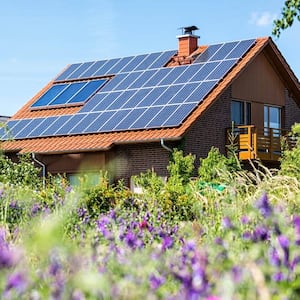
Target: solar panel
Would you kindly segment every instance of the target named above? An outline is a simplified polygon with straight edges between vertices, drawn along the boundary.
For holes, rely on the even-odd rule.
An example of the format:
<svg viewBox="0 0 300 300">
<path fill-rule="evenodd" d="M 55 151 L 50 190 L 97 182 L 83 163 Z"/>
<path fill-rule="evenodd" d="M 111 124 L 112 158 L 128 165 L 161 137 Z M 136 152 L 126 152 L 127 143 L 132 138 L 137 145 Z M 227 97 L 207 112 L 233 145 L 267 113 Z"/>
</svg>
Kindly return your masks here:
<svg viewBox="0 0 300 300">
<path fill-rule="evenodd" d="M 97 113 L 93 113 L 83 114 L 84 117 L 69 131 L 69 134 L 79 134 L 81 133 L 92 124 L 99 115 L 98 111 Z"/>
<path fill-rule="evenodd" d="M 188 116 L 203 100 L 253 44 L 256 40 L 246 40 L 248 41 L 233 42 L 209 46 L 196 60 L 193 64 L 171 67 L 163 67 L 177 51 L 160 52 L 142 55 L 70 65 L 62 74 L 57 77 L 55 82 L 31 107 L 38 109 L 63 105 L 84 104 L 79 113 L 72 115 L 65 115 L 8 122 L 16 138 L 26 138 L 59 135 L 105 132 L 112 132 L 116 130 L 132 130 L 162 127 L 170 127 L 179 126 Z M 91 80 L 92 77 L 100 76 L 109 74 L 112 79 L 97 79 Z M 0 135 L 5 136 L 4 130 L 1 128 Z M 84 80 L 76 80 L 80 77 Z M 60 83 L 63 80 L 67 82 Z"/>
<path fill-rule="evenodd" d="M 204 64 L 191 64 L 193 65 L 189 65 L 182 67 L 182 73 L 174 82 L 174 84 L 181 83 L 185 83 L 189 81 L 194 75 L 194 74 L 198 72 Z"/>
<path fill-rule="evenodd" d="M 32 121 L 32 119 L 22 119 L 13 126 L 14 127 L 9 128 L 8 138 L 10 138 L 14 139 L 18 133 Z"/>
<path fill-rule="evenodd" d="M 87 82 L 79 82 L 71 84 L 70 84 L 57 96 L 47 105 L 57 105 L 64 104 L 68 103 L 70 99 L 82 89 L 86 83 Z"/>
<path fill-rule="evenodd" d="M 110 74 L 115 74 L 119 73 L 121 69 L 125 67 L 134 57 L 135 56 L 131 56 L 129 57 L 125 57 L 121 59 L 109 70 Z"/>
<path fill-rule="evenodd" d="M 149 67 L 149 69 L 158 68 L 164 67 L 177 52 L 177 50 L 169 50 L 171 51 L 166 51 L 161 54 L 157 59 L 157 60 L 152 63 Z"/>
<path fill-rule="evenodd" d="M 192 111 L 193 110 L 194 110 L 197 105 L 197 103 L 191 103 L 187 104 L 184 104 L 180 105 L 177 109 L 162 125 L 162 126 L 167 127 L 177 126 L 181 124 Z"/>
<path fill-rule="evenodd" d="M 151 128 L 160 127 L 166 121 L 166 117 L 171 115 L 175 112 L 178 107 L 178 105 L 167 105 L 162 108 L 147 125 L 147 127 Z"/>
<path fill-rule="evenodd" d="M 57 119 L 57 116 L 52 116 L 44 118 L 43 122 L 42 122 L 37 126 L 33 129 L 27 137 L 41 137 L 43 132 Z"/>
<path fill-rule="evenodd" d="M 181 103 L 185 101 L 188 97 L 199 85 L 199 83 L 191 83 L 184 85 L 182 89 L 169 101 L 169 104 Z"/>
<path fill-rule="evenodd" d="M 133 88 L 139 88 L 143 86 L 145 82 L 149 80 L 156 72 L 156 70 L 148 70 L 146 71 L 145 71 L 128 87 L 129 89 Z"/>
<path fill-rule="evenodd" d="M 44 118 L 37 118 L 35 119 L 31 119 L 28 123 L 22 130 L 18 131 L 14 137 L 17 139 L 20 138 L 26 138 L 26 137 L 31 135 L 30 133 L 37 127 L 46 119 Z"/>
<path fill-rule="evenodd" d="M 220 62 L 208 62 L 210 63 L 206 63 L 190 80 L 190 82 L 197 82 L 205 80 L 208 75 L 214 70 L 219 63 Z"/>
<path fill-rule="evenodd" d="M 186 67 L 178 66 L 180 67 L 172 68 L 172 69 L 159 83 L 159 85 L 169 85 L 171 84 L 181 75 L 184 70 L 185 72 Z"/>
<path fill-rule="evenodd" d="M 147 80 L 143 86 L 146 87 L 150 87 L 157 86 L 162 79 L 169 74 L 172 70 L 172 68 L 161 68 L 163 69 L 159 69 L 155 74 L 155 76 L 152 76 L 148 81 Z"/>
<path fill-rule="evenodd" d="M 83 133 L 92 133 L 99 132 L 99 129 L 112 117 L 115 112 L 116 111 L 107 111 L 100 113 L 98 117 L 86 128 L 83 131 Z"/>
<path fill-rule="evenodd" d="M 120 72 L 130 72 L 134 70 L 135 70 L 136 67 L 144 60 L 147 55 L 138 55 L 140 56 L 135 56 L 125 67 L 120 70 Z"/>
<path fill-rule="evenodd" d="M 160 95 L 156 101 L 154 101 L 153 105 L 165 105 L 170 102 L 171 99 L 182 89 L 183 85 L 183 84 L 179 85 L 174 85 L 167 87 L 167 89 Z"/>
<path fill-rule="evenodd" d="M 211 45 L 202 53 L 201 53 L 195 61 L 195 63 L 206 62 L 208 62 L 222 46 L 224 44 L 214 44 L 216 45 Z"/>
<path fill-rule="evenodd" d="M 81 74 L 85 72 L 92 66 L 94 62 L 88 62 L 84 63 L 80 66 L 72 73 L 67 77 L 68 80 L 73 79 L 79 78 Z"/>
<path fill-rule="evenodd" d="M 93 75 L 108 61 L 106 60 L 102 60 L 100 61 L 96 61 L 91 67 L 81 74 L 79 78 L 88 78 L 93 77 Z"/>
<path fill-rule="evenodd" d="M 70 115 L 64 115 L 62 116 L 57 116 L 52 122 L 41 134 L 41 136 L 50 136 L 54 135 L 57 130 L 62 126 L 63 126 L 66 121 L 70 118 Z"/>
<path fill-rule="evenodd" d="M 235 48 L 238 43 L 239 42 L 230 42 L 222 45 L 219 49 L 211 58 L 212 61 L 217 60 L 224 60 L 227 55 Z"/>
<path fill-rule="evenodd" d="M 82 65 L 81 63 L 75 63 L 77 64 L 73 64 L 67 67 L 66 70 L 61 73 L 55 80 L 55 81 L 66 80 L 66 78 L 72 74 L 78 67 Z"/>
<path fill-rule="evenodd" d="M 168 87 L 166 86 L 162 87 L 158 87 L 154 88 L 139 102 L 137 106 L 140 107 L 147 107 L 153 105 L 154 102 L 160 97 L 162 93 L 166 91 Z"/>
<path fill-rule="evenodd" d="M 71 115 L 69 119 L 65 121 L 63 125 L 55 132 L 55 135 L 66 135 L 70 131 L 84 118 L 85 114 L 76 114 L 72 116 Z"/>
<path fill-rule="evenodd" d="M 114 113 L 114 114 L 110 119 L 105 122 L 101 128 L 98 129 L 103 132 L 112 131 L 119 123 L 121 119 L 122 121 L 129 112 L 129 110 L 119 110 Z"/>
<path fill-rule="evenodd" d="M 68 87 L 68 84 L 57 84 L 55 85 L 54 85 L 41 96 L 31 107 L 40 107 L 50 105 L 48 104 L 54 100 L 62 91 Z"/>
<path fill-rule="evenodd" d="M 144 70 L 148 68 L 149 68 L 149 66 L 153 64 L 153 63 L 161 54 L 161 52 L 157 52 L 159 53 L 152 53 L 147 56 L 135 69 L 136 70 Z"/>
<path fill-rule="evenodd" d="M 137 106 L 141 101 L 143 99 L 148 95 L 151 90 L 150 88 L 146 88 L 148 89 L 143 89 L 135 90 L 135 92 L 126 102 L 125 101 L 121 107 L 124 108 L 133 108 Z"/>
<path fill-rule="evenodd" d="M 97 90 L 101 88 L 101 86 L 107 81 L 103 79 L 99 80 L 96 80 L 87 82 L 81 90 L 72 97 L 71 97 L 67 103 L 76 103 L 83 102 L 89 99 Z"/>
<path fill-rule="evenodd" d="M 131 126 L 146 110 L 146 108 L 137 108 L 132 110 L 126 115 L 127 116 L 116 125 L 118 126 L 115 126 L 114 130 L 128 130 Z"/>
<path fill-rule="evenodd" d="M 101 80 L 85 81 L 75 82 L 60 84 L 55 84 L 46 91 L 31 107 L 36 108 L 54 106 L 66 104 L 83 103 L 89 99 L 106 81 L 106 79 L 99 79 Z"/>
<path fill-rule="evenodd" d="M 128 102 L 131 98 L 136 92 L 136 90 L 127 90 L 122 93 L 120 93 L 120 97 L 119 95 L 106 109 L 109 110 L 120 109 L 124 104 L 124 103 Z"/>
<path fill-rule="evenodd" d="M 115 88 L 115 90 L 123 90 L 128 88 L 132 83 L 133 82 L 143 73 L 140 71 L 137 72 L 129 73 L 128 74 Z"/>
<path fill-rule="evenodd" d="M 99 69 L 93 74 L 94 78 L 96 76 L 102 76 L 107 74 L 111 74 L 113 73 L 109 73 L 109 71 L 114 65 L 120 61 L 120 58 L 116 58 L 118 59 L 113 59 L 109 60 Z"/>
<path fill-rule="evenodd" d="M 236 64 L 237 60 L 235 59 L 231 60 L 225 60 L 220 63 L 210 74 L 206 79 L 209 80 L 217 79 L 215 80 L 217 80 L 224 77 L 231 68 Z"/>
<path fill-rule="evenodd" d="M 250 48 L 255 43 L 255 39 L 252 39 L 248 40 L 240 41 L 236 47 L 226 56 L 226 59 L 231 59 L 235 58 L 238 59 L 242 57 Z"/>
<path fill-rule="evenodd" d="M 189 95 L 187 97 L 184 102 L 198 102 L 200 103 L 214 87 L 217 83 L 219 81 L 204 81 L 196 87 L 194 91 Z"/>
<path fill-rule="evenodd" d="M 13 129 L 13 127 L 21 120 L 12 120 L 8 121 L 5 125 L 5 127 L 1 128 L 1 131 L 3 131 L 3 134 L 2 139 L 4 140 L 13 138 L 11 130 Z"/>
<path fill-rule="evenodd" d="M 157 106 L 153 107 L 149 107 L 135 122 L 131 125 L 129 129 L 144 129 L 149 122 L 157 115 L 162 108 L 161 106 Z"/>
</svg>

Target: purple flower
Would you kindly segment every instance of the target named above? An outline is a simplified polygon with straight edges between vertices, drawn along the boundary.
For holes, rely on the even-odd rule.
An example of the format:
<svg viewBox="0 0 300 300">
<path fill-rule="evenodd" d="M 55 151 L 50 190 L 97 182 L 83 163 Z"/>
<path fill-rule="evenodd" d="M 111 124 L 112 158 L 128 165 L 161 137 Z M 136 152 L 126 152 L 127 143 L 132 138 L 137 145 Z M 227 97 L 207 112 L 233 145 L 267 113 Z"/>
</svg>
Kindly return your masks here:
<svg viewBox="0 0 300 300">
<path fill-rule="evenodd" d="M 5 291 L 6 292 L 7 292 L 13 289 L 14 289 L 19 293 L 20 293 L 24 292 L 27 286 L 27 282 L 24 275 L 21 273 L 17 273 L 10 275 L 6 284 Z"/>
<path fill-rule="evenodd" d="M 269 202 L 269 200 L 266 193 L 263 193 L 263 194 L 260 199 L 256 202 L 255 206 L 259 209 L 260 212 L 263 217 L 266 218 L 270 217 L 272 213 L 272 208 Z"/>
<path fill-rule="evenodd" d="M 233 280 L 238 283 L 239 282 L 241 281 L 242 273 L 242 269 L 238 266 L 233 266 L 231 271 L 232 271 Z"/>
<path fill-rule="evenodd" d="M 263 226 L 259 226 L 254 230 L 253 234 L 252 239 L 254 242 L 264 241 L 268 240 L 270 236 L 269 232 L 267 228 Z"/>
<path fill-rule="evenodd" d="M 222 223 L 224 228 L 229 229 L 233 228 L 232 222 L 231 222 L 230 218 L 226 216 L 226 217 L 223 218 Z"/>
<path fill-rule="evenodd" d="M 127 245 L 131 248 L 135 248 L 137 244 L 137 238 L 135 234 L 131 231 L 128 231 L 126 235 L 125 236 L 125 241 Z"/>
<path fill-rule="evenodd" d="M 32 206 L 31 211 L 32 216 L 36 216 L 37 214 L 41 209 L 41 208 L 40 204 L 36 203 Z"/>
<path fill-rule="evenodd" d="M 149 284 L 151 289 L 154 290 L 158 289 L 165 281 L 165 278 L 161 276 L 156 276 L 152 274 L 151 274 L 149 278 Z"/>
<path fill-rule="evenodd" d="M 248 224 L 249 222 L 249 217 L 245 215 L 241 217 L 241 223 L 244 224 Z"/>
<path fill-rule="evenodd" d="M 282 281 L 284 280 L 284 276 L 282 272 L 277 272 L 273 274 L 272 277 L 273 281 L 278 282 Z"/>
<path fill-rule="evenodd" d="M 278 237 L 278 241 L 280 245 L 283 250 L 284 254 L 284 264 L 287 266 L 289 266 L 289 241 L 287 237 L 283 235 L 281 235 Z"/>
<path fill-rule="evenodd" d="M 162 246 L 163 250 L 170 248 L 173 246 L 173 239 L 169 236 L 167 236 L 163 238 L 163 241 Z"/>
<path fill-rule="evenodd" d="M 277 251 L 275 248 L 271 248 L 269 252 L 269 260 L 271 265 L 278 267 L 281 265 L 281 260 Z"/>
<path fill-rule="evenodd" d="M 245 231 L 244 233 L 243 231 L 242 238 L 245 240 L 251 240 L 252 239 L 252 235 L 250 231 Z"/>
<path fill-rule="evenodd" d="M 214 244 L 221 245 L 222 247 L 223 244 L 223 242 L 222 238 L 218 237 L 216 237 L 214 241 L 216 243 Z"/>
<path fill-rule="evenodd" d="M 16 258 L 13 252 L 6 247 L 0 246 L 0 270 L 6 268 L 10 268 L 14 266 L 16 262 Z"/>
<path fill-rule="evenodd" d="M 4 188 L 0 189 L 0 197 L 1 199 L 4 193 L 4 189 L 2 189 Z"/>
</svg>

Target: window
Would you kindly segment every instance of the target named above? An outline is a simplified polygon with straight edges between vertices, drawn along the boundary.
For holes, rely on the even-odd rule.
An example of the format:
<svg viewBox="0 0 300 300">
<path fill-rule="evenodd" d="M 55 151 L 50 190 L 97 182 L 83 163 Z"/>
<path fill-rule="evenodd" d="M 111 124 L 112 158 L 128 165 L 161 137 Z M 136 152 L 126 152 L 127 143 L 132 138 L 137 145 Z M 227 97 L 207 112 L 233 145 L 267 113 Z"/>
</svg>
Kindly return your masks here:
<svg viewBox="0 0 300 300">
<path fill-rule="evenodd" d="M 242 101 L 238 101 L 234 100 L 231 103 L 231 119 L 234 124 L 239 125 L 250 125 L 251 123 L 251 103 Z"/>
<path fill-rule="evenodd" d="M 269 128 L 280 129 L 281 127 L 281 109 L 280 107 L 270 106 L 266 106 L 268 105 L 264 106 L 264 126 L 265 128 Z"/>
</svg>

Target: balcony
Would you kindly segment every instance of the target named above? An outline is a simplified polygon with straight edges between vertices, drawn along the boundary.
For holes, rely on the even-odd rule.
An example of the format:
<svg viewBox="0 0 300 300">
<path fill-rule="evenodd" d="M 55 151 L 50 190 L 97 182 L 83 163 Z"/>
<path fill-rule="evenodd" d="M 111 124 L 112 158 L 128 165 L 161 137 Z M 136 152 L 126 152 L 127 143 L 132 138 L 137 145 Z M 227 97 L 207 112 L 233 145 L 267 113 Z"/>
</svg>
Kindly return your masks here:
<svg viewBox="0 0 300 300">
<path fill-rule="evenodd" d="M 290 148 L 294 147 L 297 141 L 288 135 L 288 131 L 283 129 L 267 128 L 258 128 L 253 125 L 246 125 L 244 126 L 237 126 L 227 130 L 227 145 L 232 144 L 236 145 L 238 150 L 238 156 L 240 160 L 246 160 L 259 159 L 263 161 L 277 161 L 281 157 L 282 149 L 282 143 L 286 141 L 286 145 Z"/>
</svg>

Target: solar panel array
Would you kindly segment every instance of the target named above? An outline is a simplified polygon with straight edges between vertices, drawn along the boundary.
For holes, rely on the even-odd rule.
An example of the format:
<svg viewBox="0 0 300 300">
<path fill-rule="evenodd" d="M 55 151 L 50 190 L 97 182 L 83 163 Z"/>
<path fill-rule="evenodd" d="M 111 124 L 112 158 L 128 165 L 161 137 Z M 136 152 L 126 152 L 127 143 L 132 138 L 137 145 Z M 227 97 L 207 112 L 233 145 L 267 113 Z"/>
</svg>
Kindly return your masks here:
<svg viewBox="0 0 300 300">
<path fill-rule="evenodd" d="M 47 108 L 53 106 L 67 105 L 74 104 L 84 104 L 92 95 L 96 93 L 107 80 L 105 79 L 98 80 L 94 80 L 75 82 L 71 82 L 60 84 L 55 84 L 42 95 L 30 108 L 39 108 L 43 107 Z"/>
<path fill-rule="evenodd" d="M 173 51 L 110 60 L 71 65 L 56 79 L 56 83 L 52 87 L 71 84 L 67 83 L 58 83 L 63 80 L 81 79 L 87 76 L 91 78 L 109 74 L 114 70 L 115 76 L 104 85 L 82 108 L 77 114 L 17 120 L 8 121 L 10 132 L 6 134 L 2 128 L 0 134 L 5 140 L 11 137 L 18 139 L 53 136 L 132 130 L 173 127 L 179 126 L 196 107 L 202 102 L 205 97 L 224 77 L 237 62 L 256 41 L 254 40 L 239 41 L 209 46 L 203 53 L 199 55 L 193 64 L 174 67 L 163 67 L 167 56 L 171 55 Z M 55 102 L 56 96 L 47 105 Z M 87 81 L 85 84 L 102 80 L 101 80 Z"/>
</svg>

